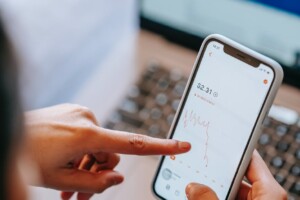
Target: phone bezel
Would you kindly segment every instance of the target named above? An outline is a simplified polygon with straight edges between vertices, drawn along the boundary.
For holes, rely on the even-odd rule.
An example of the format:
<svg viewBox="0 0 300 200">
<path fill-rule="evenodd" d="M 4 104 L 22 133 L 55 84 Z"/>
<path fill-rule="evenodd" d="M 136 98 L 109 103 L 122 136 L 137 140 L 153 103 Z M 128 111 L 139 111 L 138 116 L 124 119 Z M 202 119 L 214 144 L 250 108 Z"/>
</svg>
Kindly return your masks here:
<svg viewBox="0 0 300 200">
<path fill-rule="evenodd" d="M 263 113 L 263 109 L 265 108 L 267 100 L 270 96 L 271 91 L 274 85 L 274 83 L 277 78 L 277 74 L 274 66 L 255 56 L 248 54 L 250 53 L 227 43 L 217 38 L 212 37 L 212 38 L 207 39 L 200 50 L 201 51 L 194 65 L 194 69 L 193 70 L 187 86 L 186 91 L 185 91 L 178 110 L 170 130 L 168 138 L 173 138 L 175 130 L 178 124 L 178 122 L 184 107 L 192 86 L 196 75 L 199 69 L 205 52 L 209 43 L 214 41 L 220 43 L 224 45 L 223 51 L 226 53 L 224 50 L 226 45 L 233 49 L 239 51 L 251 58 L 258 60 L 260 64 L 263 64 L 267 66 L 272 70 L 274 75 L 264 100 L 254 124 L 245 147 L 231 183 L 227 194 L 225 199 L 228 199 L 231 193 L 233 185 L 237 178 L 238 173 L 245 158 L 246 153 L 249 148 L 249 145 L 252 140 L 256 129 L 258 125 L 259 120 Z M 155 189 L 155 185 L 163 163 L 166 157 L 167 156 L 162 156 L 160 161 L 156 172 L 154 178 L 152 185 L 152 190 L 155 195 L 161 199 L 166 200 L 158 194 Z M 246 61 L 242 61 L 245 63 L 249 65 Z M 237 59 L 239 58 L 234 58 Z"/>
</svg>

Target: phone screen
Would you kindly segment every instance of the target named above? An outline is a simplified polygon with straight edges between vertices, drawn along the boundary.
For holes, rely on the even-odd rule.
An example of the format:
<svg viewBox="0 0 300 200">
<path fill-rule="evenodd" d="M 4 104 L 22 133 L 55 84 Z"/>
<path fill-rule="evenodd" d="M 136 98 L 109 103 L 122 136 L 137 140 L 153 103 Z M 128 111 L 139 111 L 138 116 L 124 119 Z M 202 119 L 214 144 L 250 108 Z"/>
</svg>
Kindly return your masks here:
<svg viewBox="0 0 300 200">
<path fill-rule="evenodd" d="M 246 148 L 274 78 L 274 71 L 270 66 L 260 63 L 255 67 L 232 56 L 224 52 L 224 44 L 215 40 L 208 42 L 201 56 L 196 70 L 192 78 L 186 95 L 181 106 L 179 116 L 176 120 L 172 134 L 172 138 L 190 142 L 192 146 L 191 151 L 185 154 L 173 156 L 167 156 L 163 158 L 154 186 L 155 191 L 162 199 L 186 199 L 185 188 L 190 182 L 197 182 L 210 186 L 216 193 L 220 199 L 226 199 Z"/>
</svg>

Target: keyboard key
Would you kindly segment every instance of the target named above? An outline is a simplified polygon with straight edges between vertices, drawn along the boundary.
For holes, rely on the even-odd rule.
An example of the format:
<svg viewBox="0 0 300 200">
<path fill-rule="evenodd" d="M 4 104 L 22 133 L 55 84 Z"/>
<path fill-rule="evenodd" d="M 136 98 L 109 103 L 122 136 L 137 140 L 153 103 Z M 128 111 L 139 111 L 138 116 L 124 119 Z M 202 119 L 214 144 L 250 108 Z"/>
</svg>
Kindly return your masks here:
<svg viewBox="0 0 300 200">
<path fill-rule="evenodd" d="M 162 106 L 166 104 L 168 101 L 168 100 L 167 96 L 163 93 L 158 93 L 160 94 L 157 94 L 156 98 L 156 102 L 157 104 Z"/>
<path fill-rule="evenodd" d="M 138 107 L 137 103 L 128 99 L 126 100 L 125 100 L 121 106 L 121 108 L 120 109 L 129 113 L 136 113 L 138 111 Z"/>
<path fill-rule="evenodd" d="M 161 118 L 162 116 L 162 111 L 161 110 L 157 108 L 153 108 L 150 113 L 152 119 L 157 120 Z"/>
<path fill-rule="evenodd" d="M 178 95 L 176 96 L 181 97 L 183 94 L 185 87 L 186 83 L 182 81 L 180 82 L 178 82 L 175 86 L 173 91 L 175 95 Z"/>
<path fill-rule="evenodd" d="M 295 176 L 300 176 L 300 166 L 299 165 L 295 165 L 291 167 L 293 168 L 290 169 L 291 174 L 293 174 Z"/>
<path fill-rule="evenodd" d="M 282 174 L 279 173 L 275 175 L 275 178 L 277 182 L 281 185 L 283 185 L 285 183 L 286 179 L 286 177 Z"/>
<path fill-rule="evenodd" d="M 282 137 L 283 136 L 288 132 L 288 127 L 285 125 L 281 125 L 283 124 L 279 125 L 278 125 L 276 129 L 276 131 L 277 135 Z"/>
<path fill-rule="evenodd" d="M 290 145 L 290 144 L 284 141 L 279 141 L 276 146 L 276 149 L 282 152 L 285 152 L 289 149 Z"/>
<path fill-rule="evenodd" d="M 154 60 L 151 60 L 148 64 L 147 69 L 145 73 L 146 74 L 147 74 L 151 73 L 152 74 L 160 70 L 159 64 L 158 61 Z"/>
<path fill-rule="evenodd" d="M 157 136 L 160 132 L 160 126 L 158 124 L 154 124 L 150 126 L 148 130 L 149 135 L 152 136 Z"/>
<path fill-rule="evenodd" d="M 180 99 L 175 99 L 174 101 L 173 99 L 172 106 L 173 110 L 176 112 L 180 103 Z"/>
<path fill-rule="evenodd" d="M 138 97 L 140 95 L 140 91 L 138 87 L 135 85 L 134 87 L 133 85 L 128 94 L 129 97 L 134 98 Z"/>
<path fill-rule="evenodd" d="M 271 119 L 268 117 L 267 116 L 263 122 L 263 126 L 268 127 L 272 126 L 271 125 Z"/>
<path fill-rule="evenodd" d="M 146 108 L 144 108 L 139 112 L 139 116 L 142 120 L 146 121 L 145 120 L 149 119 L 150 115 L 150 110 Z"/>
<path fill-rule="evenodd" d="M 277 168 L 281 168 L 284 164 L 284 161 L 281 157 L 277 156 L 275 157 L 271 160 L 272 167 L 273 166 Z"/>
<path fill-rule="evenodd" d="M 270 141 L 270 136 L 268 134 L 264 133 L 260 136 L 259 143 L 259 144 L 264 145 L 268 144 Z"/>
<path fill-rule="evenodd" d="M 164 78 L 160 78 L 162 79 L 159 79 L 158 83 L 156 84 L 158 84 L 158 88 L 161 90 L 166 90 L 169 86 L 169 81 Z"/>
<path fill-rule="evenodd" d="M 294 183 L 290 189 L 289 191 L 292 193 L 293 193 L 300 196 L 300 182 L 299 181 L 295 183 Z"/>
</svg>

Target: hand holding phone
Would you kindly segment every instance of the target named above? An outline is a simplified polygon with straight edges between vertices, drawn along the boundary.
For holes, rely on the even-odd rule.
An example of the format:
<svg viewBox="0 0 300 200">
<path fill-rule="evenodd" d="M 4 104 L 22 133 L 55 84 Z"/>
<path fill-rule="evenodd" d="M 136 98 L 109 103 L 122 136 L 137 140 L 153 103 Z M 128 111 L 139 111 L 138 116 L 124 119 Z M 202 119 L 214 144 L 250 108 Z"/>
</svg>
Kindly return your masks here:
<svg viewBox="0 0 300 200">
<path fill-rule="evenodd" d="M 285 200 L 287 200 L 287 193 L 278 183 L 274 178 L 270 172 L 268 168 L 261 157 L 255 149 L 251 161 L 245 175 L 249 182 L 249 183 L 243 181 L 240 186 L 236 199 L 241 200 L 245 199 L 249 200 L 260 199 Z M 212 189 L 207 186 L 196 183 L 190 183 L 186 188 L 186 193 L 188 200 L 218 200 L 216 193 Z"/>
<path fill-rule="evenodd" d="M 163 157 L 160 163 L 153 185 L 153 190 L 156 196 L 162 199 L 185 199 L 185 186 L 192 182 L 202 183 L 212 188 L 216 193 L 219 199 L 234 199 L 237 193 L 260 133 L 260 127 L 272 103 L 276 93 L 282 81 L 283 75 L 282 69 L 278 63 L 247 48 L 229 39 L 219 35 L 211 35 L 205 39 L 199 53 L 192 73 L 189 80 L 180 105 L 170 131 L 170 138 L 189 141 L 193 146 L 189 153 L 177 156 Z"/>
</svg>

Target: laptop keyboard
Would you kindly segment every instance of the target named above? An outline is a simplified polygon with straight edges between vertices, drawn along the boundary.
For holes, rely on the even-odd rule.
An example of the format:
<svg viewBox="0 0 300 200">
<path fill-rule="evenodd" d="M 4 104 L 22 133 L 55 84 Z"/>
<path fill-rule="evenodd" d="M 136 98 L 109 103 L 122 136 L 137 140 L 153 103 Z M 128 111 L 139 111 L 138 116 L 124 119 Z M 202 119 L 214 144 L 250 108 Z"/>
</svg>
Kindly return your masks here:
<svg viewBox="0 0 300 200">
<path fill-rule="evenodd" d="M 173 70 L 170 71 L 156 63 L 151 63 L 147 68 L 136 85 L 131 88 L 127 96 L 115 112 L 111 116 L 105 125 L 107 128 L 138 133 L 160 138 L 166 138 L 187 82 L 187 77 L 183 76 L 179 71 Z M 292 111 L 287 114 L 287 119 L 282 118 L 282 114 L 278 114 L 278 110 L 281 111 L 286 109 L 274 108 L 275 112 L 270 112 L 269 116 L 265 119 L 261 136 L 256 147 L 258 151 L 265 161 L 275 178 L 286 190 L 289 194 L 289 200 L 300 199 L 300 126 L 298 114 Z"/>
</svg>

